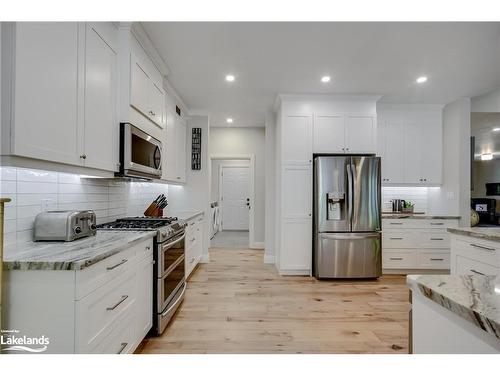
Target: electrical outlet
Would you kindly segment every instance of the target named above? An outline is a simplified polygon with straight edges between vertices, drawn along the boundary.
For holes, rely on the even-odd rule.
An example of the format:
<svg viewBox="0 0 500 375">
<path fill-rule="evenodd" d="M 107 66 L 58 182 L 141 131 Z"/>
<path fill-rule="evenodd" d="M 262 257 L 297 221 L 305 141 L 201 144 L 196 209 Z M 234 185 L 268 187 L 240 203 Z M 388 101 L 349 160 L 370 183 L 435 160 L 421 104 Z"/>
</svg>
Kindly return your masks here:
<svg viewBox="0 0 500 375">
<path fill-rule="evenodd" d="M 56 209 L 55 208 L 55 201 L 52 199 L 42 199 L 41 202 L 41 206 L 42 212 L 43 212 Z"/>
</svg>

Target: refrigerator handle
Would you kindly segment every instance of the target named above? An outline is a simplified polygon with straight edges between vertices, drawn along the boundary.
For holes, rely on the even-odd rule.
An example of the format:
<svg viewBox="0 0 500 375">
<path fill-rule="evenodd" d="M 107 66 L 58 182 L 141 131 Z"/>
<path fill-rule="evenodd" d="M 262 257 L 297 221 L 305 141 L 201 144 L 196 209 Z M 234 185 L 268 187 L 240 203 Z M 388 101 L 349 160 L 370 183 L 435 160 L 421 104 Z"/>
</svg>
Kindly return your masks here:
<svg viewBox="0 0 500 375">
<path fill-rule="evenodd" d="M 348 198 L 347 202 L 348 206 L 348 218 L 350 230 L 352 227 L 353 204 L 354 201 L 353 196 L 353 183 L 352 179 L 353 179 L 352 173 L 351 164 L 348 164 L 346 167 L 347 174 L 348 192 Z"/>
</svg>

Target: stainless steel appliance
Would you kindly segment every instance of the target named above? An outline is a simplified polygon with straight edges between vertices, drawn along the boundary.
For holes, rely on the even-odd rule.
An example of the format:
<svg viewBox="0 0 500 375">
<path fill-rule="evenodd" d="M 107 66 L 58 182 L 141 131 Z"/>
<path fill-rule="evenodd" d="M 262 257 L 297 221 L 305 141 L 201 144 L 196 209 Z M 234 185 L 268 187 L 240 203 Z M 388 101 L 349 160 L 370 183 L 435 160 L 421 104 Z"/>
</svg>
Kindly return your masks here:
<svg viewBox="0 0 500 375">
<path fill-rule="evenodd" d="M 162 174 L 162 143 L 155 138 L 129 123 L 120 123 L 120 172 L 116 174 L 119 176 L 146 178 L 160 178 Z"/>
<path fill-rule="evenodd" d="M 153 269 L 153 324 L 152 333 L 159 336 L 165 329 L 177 309 L 180 305 L 184 297 L 186 287 L 185 272 L 185 229 L 187 224 L 174 218 L 157 218 L 139 217 L 137 218 L 125 218 L 116 220 L 116 221 L 99 225 L 97 229 L 104 230 L 153 230 L 157 232 L 154 242 L 154 260 L 156 265 Z"/>
<path fill-rule="evenodd" d="M 314 250 L 313 273 L 316 278 L 375 278 L 381 276 L 381 185 L 380 158 L 369 156 L 317 156 L 314 160 Z"/>
<path fill-rule="evenodd" d="M 89 210 L 81 211 L 71 210 L 49 211 L 40 213 L 35 217 L 33 233 L 33 241 L 72 241 L 81 238 L 96 235 L 96 216 L 94 212 Z"/>
</svg>

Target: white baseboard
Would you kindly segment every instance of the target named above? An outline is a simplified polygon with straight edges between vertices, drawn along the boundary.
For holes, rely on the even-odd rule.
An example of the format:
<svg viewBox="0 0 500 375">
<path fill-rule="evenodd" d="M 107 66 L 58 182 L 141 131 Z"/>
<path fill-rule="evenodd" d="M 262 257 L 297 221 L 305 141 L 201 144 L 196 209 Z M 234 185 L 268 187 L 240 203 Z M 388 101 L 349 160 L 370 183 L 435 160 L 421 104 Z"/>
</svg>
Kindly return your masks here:
<svg viewBox="0 0 500 375">
<path fill-rule="evenodd" d="M 274 264 L 275 262 L 275 256 L 273 255 L 264 255 L 264 263 L 267 264 Z"/>
<path fill-rule="evenodd" d="M 265 247 L 265 246 L 264 242 L 254 242 L 250 244 L 250 248 L 253 249 L 264 249 Z"/>
<path fill-rule="evenodd" d="M 310 276 L 310 270 L 308 269 L 282 269 L 280 270 L 279 271 L 279 275 L 282 276 Z"/>
</svg>

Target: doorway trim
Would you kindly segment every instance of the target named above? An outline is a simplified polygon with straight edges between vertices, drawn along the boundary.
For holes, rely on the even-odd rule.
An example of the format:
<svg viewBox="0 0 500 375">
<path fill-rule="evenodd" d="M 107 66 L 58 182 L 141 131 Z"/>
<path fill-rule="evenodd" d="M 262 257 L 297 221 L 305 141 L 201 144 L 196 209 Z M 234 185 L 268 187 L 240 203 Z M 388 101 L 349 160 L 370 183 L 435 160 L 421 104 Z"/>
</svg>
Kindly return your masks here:
<svg viewBox="0 0 500 375">
<path fill-rule="evenodd" d="M 259 243 L 255 242 L 254 232 L 255 222 L 254 224 L 255 216 L 255 154 L 211 154 L 210 157 L 210 190 L 212 185 L 212 178 L 219 178 L 219 171 L 212 171 L 212 160 L 249 160 L 250 187 L 249 191 L 250 199 L 249 222 L 249 248 L 254 249 L 264 249 L 264 243 Z M 211 191 L 209 196 L 211 197 Z"/>
</svg>

